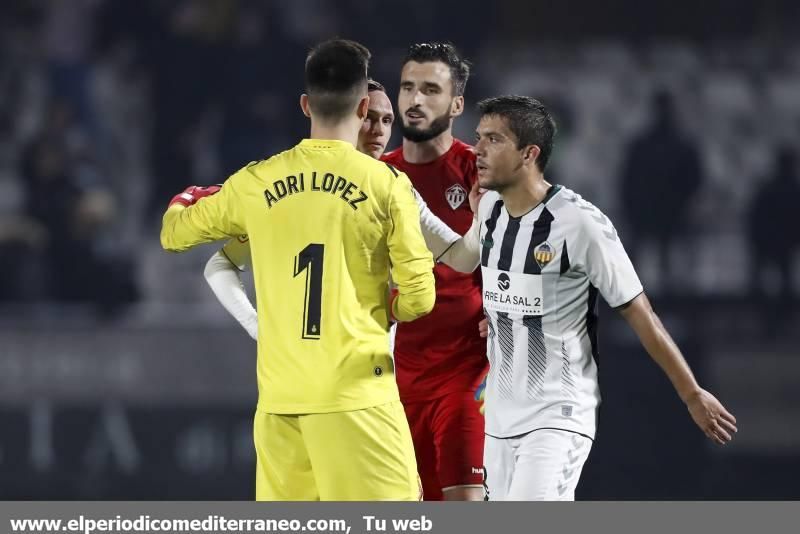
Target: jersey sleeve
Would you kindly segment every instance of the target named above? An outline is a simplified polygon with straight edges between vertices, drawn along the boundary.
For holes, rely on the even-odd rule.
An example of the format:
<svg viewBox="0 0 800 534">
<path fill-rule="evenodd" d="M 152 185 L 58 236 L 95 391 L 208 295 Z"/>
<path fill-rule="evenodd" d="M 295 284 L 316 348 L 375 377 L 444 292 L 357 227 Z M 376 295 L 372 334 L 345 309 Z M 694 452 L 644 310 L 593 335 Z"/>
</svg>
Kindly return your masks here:
<svg viewBox="0 0 800 534">
<path fill-rule="evenodd" d="M 574 240 L 578 241 L 576 264 L 588 277 L 591 284 L 596 288 L 611 307 L 618 307 L 632 300 L 643 291 L 643 287 L 631 261 L 623 246 L 617 232 L 612 223 L 602 212 L 587 202 L 585 206 L 592 206 L 593 210 L 582 210 L 579 220 L 578 230 Z"/>
<path fill-rule="evenodd" d="M 237 191 L 242 179 L 246 179 L 241 170 L 226 181 L 218 193 L 200 199 L 193 206 L 187 207 L 175 205 L 168 208 L 162 219 L 161 242 L 163 249 L 180 253 L 200 244 L 247 233 L 241 211 L 236 205 L 238 196 Z"/>
<path fill-rule="evenodd" d="M 392 303 L 392 314 L 398 321 L 411 321 L 430 312 L 435 302 L 435 283 L 433 273 L 433 260 L 421 232 L 419 210 L 410 181 L 404 173 L 400 173 L 393 179 L 389 199 L 389 214 L 391 223 L 387 241 L 392 269 L 392 279 L 398 291 L 398 296 Z"/>
<path fill-rule="evenodd" d="M 413 190 L 414 195 L 419 208 L 421 230 L 427 246 L 436 261 L 445 253 L 452 244 L 459 240 L 461 236 L 454 231 L 443 221 L 430 210 L 421 195 L 415 190 Z"/>
<path fill-rule="evenodd" d="M 248 298 L 239 273 L 235 267 L 222 253 L 222 251 L 218 251 L 209 259 L 204 270 L 204 275 L 208 284 L 224 308 L 237 320 L 253 339 L 257 339 L 257 312 Z"/>
<path fill-rule="evenodd" d="M 221 252 L 228 260 L 233 265 L 240 271 L 245 271 L 249 269 L 252 264 L 249 239 L 247 235 L 241 235 L 228 241 L 223 247 Z"/>
</svg>

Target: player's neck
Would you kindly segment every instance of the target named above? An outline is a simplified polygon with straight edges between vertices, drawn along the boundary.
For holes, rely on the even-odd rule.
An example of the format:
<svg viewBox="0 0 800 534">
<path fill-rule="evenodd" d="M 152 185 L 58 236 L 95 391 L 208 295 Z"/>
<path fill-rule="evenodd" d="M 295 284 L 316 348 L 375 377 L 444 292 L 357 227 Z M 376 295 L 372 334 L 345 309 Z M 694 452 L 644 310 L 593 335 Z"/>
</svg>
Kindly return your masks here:
<svg viewBox="0 0 800 534">
<path fill-rule="evenodd" d="M 358 135 L 360 124 L 356 124 L 352 121 L 348 121 L 337 124 L 331 124 L 321 123 L 312 119 L 311 124 L 310 139 L 339 140 L 348 142 L 357 147 Z"/>
<path fill-rule="evenodd" d="M 422 164 L 429 163 L 437 159 L 446 153 L 451 148 L 454 139 L 451 130 L 447 130 L 431 140 L 423 142 L 413 142 L 407 139 L 403 138 L 403 157 L 406 162 L 414 164 Z"/>
<path fill-rule="evenodd" d="M 503 200 L 503 204 L 511 217 L 519 217 L 528 213 L 536 207 L 544 200 L 551 185 L 544 178 L 543 174 L 539 173 L 531 176 L 504 190 L 501 195 Z"/>
</svg>

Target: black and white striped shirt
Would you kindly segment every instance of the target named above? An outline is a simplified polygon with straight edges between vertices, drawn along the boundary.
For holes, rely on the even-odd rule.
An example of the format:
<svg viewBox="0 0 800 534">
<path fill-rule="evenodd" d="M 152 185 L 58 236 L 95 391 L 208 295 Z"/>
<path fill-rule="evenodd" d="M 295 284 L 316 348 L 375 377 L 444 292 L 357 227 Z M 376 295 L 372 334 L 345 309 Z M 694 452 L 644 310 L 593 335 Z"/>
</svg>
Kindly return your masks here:
<svg viewBox="0 0 800 534">
<path fill-rule="evenodd" d="M 642 286 L 611 222 L 601 211 L 567 188 L 553 185 L 544 201 L 528 213 L 518 218 L 509 215 L 498 192 L 488 192 L 481 200 L 479 211 L 484 308 L 489 321 L 488 353 L 490 364 L 486 393 L 486 434 L 501 438 L 520 435 L 540 428 L 560 428 L 594 437 L 600 396 L 597 380 L 597 296 L 599 292 L 613 308 L 625 304 L 642 292 Z"/>
</svg>

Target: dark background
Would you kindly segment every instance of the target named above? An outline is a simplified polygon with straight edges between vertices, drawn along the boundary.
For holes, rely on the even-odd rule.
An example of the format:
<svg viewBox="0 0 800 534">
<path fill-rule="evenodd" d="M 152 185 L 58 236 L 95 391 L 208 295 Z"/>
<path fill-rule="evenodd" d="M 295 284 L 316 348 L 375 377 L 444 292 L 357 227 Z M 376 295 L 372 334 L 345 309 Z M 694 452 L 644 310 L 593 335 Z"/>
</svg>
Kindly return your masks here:
<svg viewBox="0 0 800 534">
<path fill-rule="evenodd" d="M 157 243 L 161 214 L 170 197 L 191 183 L 217 183 L 242 165 L 293 145 L 309 128 L 298 108 L 304 55 L 314 42 L 336 35 L 360 40 L 374 52 L 372 73 L 395 98 L 403 50 L 414 41 L 453 40 L 474 63 L 465 115 L 456 121 L 456 134 L 471 142 L 476 121 L 474 103 L 492 94 L 519 93 L 539 97 L 553 110 L 561 128 L 547 179 L 572 187 L 612 217 L 656 307 L 700 379 L 737 415 L 740 431 L 733 443 L 720 448 L 705 441 L 668 383 L 623 322 L 607 307 L 601 314 L 601 388 L 604 396 L 597 439 L 577 492 L 584 499 L 798 499 L 800 466 L 800 360 L 798 322 L 798 228 L 800 109 L 800 8 L 796 2 L 554 1 L 428 1 L 44 0 L 0 3 L 0 499 L 251 499 L 254 483 L 251 419 L 255 403 L 255 345 L 216 302 L 201 276 L 204 263 L 217 244 L 180 256 L 165 254 Z"/>
</svg>

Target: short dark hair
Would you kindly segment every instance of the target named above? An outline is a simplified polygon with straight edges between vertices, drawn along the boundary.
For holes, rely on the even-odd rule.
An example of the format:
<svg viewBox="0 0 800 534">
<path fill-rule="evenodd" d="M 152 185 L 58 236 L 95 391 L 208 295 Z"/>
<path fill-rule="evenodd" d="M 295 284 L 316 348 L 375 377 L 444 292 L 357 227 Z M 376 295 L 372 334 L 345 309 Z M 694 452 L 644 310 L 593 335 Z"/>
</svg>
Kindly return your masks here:
<svg viewBox="0 0 800 534">
<path fill-rule="evenodd" d="M 477 105 L 481 115 L 494 115 L 505 118 L 511 131 L 517 138 L 517 147 L 521 149 L 529 145 L 535 145 L 539 147 L 540 153 L 536 161 L 538 168 L 543 172 L 546 167 L 552 152 L 554 139 L 557 129 L 555 121 L 543 103 L 533 97 L 510 95 L 490 98 L 480 101 Z"/>
<path fill-rule="evenodd" d="M 340 39 L 333 39 L 318 44 L 308 54 L 305 65 L 305 84 L 311 110 L 323 119 L 336 121 L 344 118 L 354 109 L 358 102 L 367 92 L 367 71 L 371 55 L 368 49 L 355 41 Z"/>
<path fill-rule="evenodd" d="M 384 86 L 380 83 L 372 79 L 368 79 L 367 91 L 369 92 L 376 91 L 380 91 L 386 93 L 386 90 Z"/>
<path fill-rule="evenodd" d="M 418 43 L 410 46 L 403 61 L 403 67 L 408 62 L 413 61 L 421 63 L 430 62 L 441 62 L 447 65 L 450 70 L 453 87 L 453 94 L 456 96 L 463 96 L 470 73 L 471 63 L 463 58 L 455 46 L 451 43 L 447 42 L 443 43 L 437 42 L 431 43 Z"/>
</svg>

